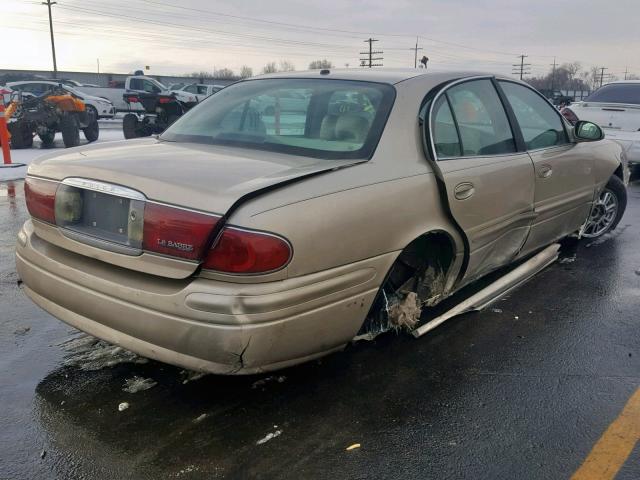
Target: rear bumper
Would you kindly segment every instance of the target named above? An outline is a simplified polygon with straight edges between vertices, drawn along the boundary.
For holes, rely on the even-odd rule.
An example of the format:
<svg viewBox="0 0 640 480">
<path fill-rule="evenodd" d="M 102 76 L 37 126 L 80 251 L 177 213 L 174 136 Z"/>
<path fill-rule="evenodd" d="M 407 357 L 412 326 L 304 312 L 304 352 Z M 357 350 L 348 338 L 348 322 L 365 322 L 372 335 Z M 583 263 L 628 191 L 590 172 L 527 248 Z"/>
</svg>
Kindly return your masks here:
<svg viewBox="0 0 640 480">
<path fill-rule="evenodd" d="M 302 277 L 267 283 L 233 283 L 200 278 L 180 280 L 168 279 L 131 271 L 76 254 L 48 243 L 36 236 L 29 220 L 19 234 L 16 255 L 17 269 L 29 297 L 45 310 L 61 320 L 81 330 L 149 358 L 191 369 L 221 374 L 247 374 L 277 369 L 309 360 L 339 349 L 356 335 L 387 271 L 396 256 L 392 253 Z"/>
</svg>

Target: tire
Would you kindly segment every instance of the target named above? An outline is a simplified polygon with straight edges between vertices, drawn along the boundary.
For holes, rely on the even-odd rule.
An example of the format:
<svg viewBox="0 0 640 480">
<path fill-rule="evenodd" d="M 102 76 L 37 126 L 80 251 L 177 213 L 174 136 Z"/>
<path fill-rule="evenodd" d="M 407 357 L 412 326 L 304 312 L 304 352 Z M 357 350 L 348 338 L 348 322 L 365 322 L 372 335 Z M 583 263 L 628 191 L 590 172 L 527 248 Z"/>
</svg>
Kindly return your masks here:
<svg viewBox="0 0 640 480">
<path fill-rule="evenodd" d="M 91 105 L 85 105 L 85 109 L 89 117 L 93 117 L 93 119 L 98 120 L 99 116 L 97 109 Z"/>
<path fill-rule="evenodd" d="M 610 179 L 594 204 L 584 225 L 582 231 L 582 236 L 591 239 L 600 237 L 616 228 L 622 217 L 625 211 L 627 203 L 627 193 L 625 185 L 618 177 L 614 175 Z"/>
<path fill-rule="evenodd" d="M 99 137 L 99 125 L 97 120 L 93 119 L 89 125 L 85 128 L 83 130 L 84 135 L 88 142 L 95 142 Z"/>
<path fill-rule="evenodd" d="M 60 125 L 60 129 L 62 134 L 64 146 L 68 148 L 79 146 L 80 142 L 80 131 L 76 117 L 73 115 L 65 115 L 61 117 Z"/>
<path fill-rule="evenodd" d="M 137 138 L 140 136 L 138 132 L 138 126 L 139 122 L 138 117 L 134 114 L 129 113 L 124 116 L 123 121 L 123 131 L 125 139 L 130 139 Z"/>
<path fill-rule="evenodd" d="M 32 132 L 23 125 L 19 123 L 10 123 L 9 126 L 9 131 L 11 135 L 10 143 L 11 149 L 22 149 L 31 148 L 33 144 L 33 137 Z"/>
<path fill-rule="evenodd" d="M 43 133 L 39 134 L 39 137 L 42 143 L 42 148 L 51 148 L 53 145 L 55 138 L 55 131 L 50 130 L 45 133 Z"/>
</svg>

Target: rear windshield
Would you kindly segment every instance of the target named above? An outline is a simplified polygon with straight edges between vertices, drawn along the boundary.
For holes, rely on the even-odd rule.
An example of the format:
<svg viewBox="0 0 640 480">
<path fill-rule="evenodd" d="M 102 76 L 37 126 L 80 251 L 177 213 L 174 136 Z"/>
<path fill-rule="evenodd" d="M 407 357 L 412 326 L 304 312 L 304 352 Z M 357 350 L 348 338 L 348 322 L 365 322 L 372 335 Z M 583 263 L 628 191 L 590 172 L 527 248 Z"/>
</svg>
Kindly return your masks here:
<svg viewBox="0 0 640 480">
<path fill-rule="evenodd" d="M 190 111 L 170 127 L 162 136 L 162 140 L 227 145 L 329 159 L 370 158 L 377 144 L 395 97 L 395 89 L 389 85 L 365 82 L 322 79 L 266 79 L 240 82 L 223 89 Z"/>
<path fill-rule="evenodd" d="M 622 83 L 624 84 L 611 84 L 603 86 L 587 98 L 586 101 L 608 103 L 636 104 L 640 104 L 640 84 Z"/>
</svg>

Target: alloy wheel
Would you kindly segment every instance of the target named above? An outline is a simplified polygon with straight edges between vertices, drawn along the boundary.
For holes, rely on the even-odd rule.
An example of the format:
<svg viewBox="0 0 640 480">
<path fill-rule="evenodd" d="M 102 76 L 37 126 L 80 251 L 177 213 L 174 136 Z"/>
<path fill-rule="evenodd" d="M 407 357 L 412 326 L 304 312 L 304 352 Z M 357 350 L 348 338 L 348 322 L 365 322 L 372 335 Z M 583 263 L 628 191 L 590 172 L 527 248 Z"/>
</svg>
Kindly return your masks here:
<svg viewBox="0 0 640 480">
<path fill-rule="evenodd" d="M 614 192 L 605 188 L 601 193 L 598 199 L 594 204 L 592 208 L 588 219 L 584 226 L 582 236 L 589 238 L 595 238 L 601 236 L 609 230 L 615 221 L 619 207 L 617 198 Z"/>
</svg>

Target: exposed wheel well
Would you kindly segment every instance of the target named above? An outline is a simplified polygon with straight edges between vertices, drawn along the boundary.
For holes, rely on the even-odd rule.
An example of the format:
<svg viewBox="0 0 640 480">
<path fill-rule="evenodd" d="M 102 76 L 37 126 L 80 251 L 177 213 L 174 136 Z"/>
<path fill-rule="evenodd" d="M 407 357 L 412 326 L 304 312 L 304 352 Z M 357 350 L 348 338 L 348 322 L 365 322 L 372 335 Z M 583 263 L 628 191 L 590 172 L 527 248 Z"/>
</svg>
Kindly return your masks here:
<svg viewBox="0 0 640 480">
<path fill-rule="evenodd" d="M 437 266 L 441 268 L 443 272 L 447 272 L 453 261 L 455 254 L 455 250 L 453 240 L 450 235 L 442 231 L 433 231 L 424 234 L 413 240 L 403 251 L 398 258 L 402 257 L 405 252 L 418 252 L 423 258 L 428 259 L 428 263 L 433 266 Z"/>
<path fill-rule="evenodd" d="M 436 305 L 446 294 L 448 273 L 455 257 L 455 244 L 450 235 L 443 231 L 432 231 L 421 235 L 409 243 L 398 256 L 388 272 L 375 300 L 358 334 L 374 336 L 387 330 L 405 328 L 411 330 L 418 320 L 422 306 Z M 402 308 L 397 306 L 407 299 L 413 304 L 412 315 L 397 315 Z"/>
<path fill-rule="evenodd" d="M 622 164 L 619 164 L 617 168 L 614 173 L 620 180 L 624 181 L 624 176 Z"/>
</svg>

